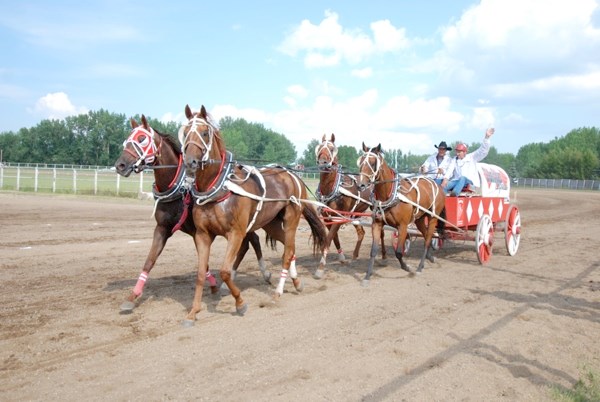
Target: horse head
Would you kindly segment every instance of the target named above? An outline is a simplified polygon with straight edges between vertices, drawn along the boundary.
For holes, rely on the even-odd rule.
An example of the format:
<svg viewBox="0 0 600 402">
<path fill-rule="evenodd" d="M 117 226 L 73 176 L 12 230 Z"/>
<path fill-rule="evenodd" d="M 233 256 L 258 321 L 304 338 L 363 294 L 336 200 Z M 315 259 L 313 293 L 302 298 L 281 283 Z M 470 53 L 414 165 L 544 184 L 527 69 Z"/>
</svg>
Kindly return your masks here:
<svg viewBox="0 0 600 402">
<path fill-rule="evenodd" d="M 315 147 L 315 153 L 317 165 L 321 168 L 327 169 L 338 163 L 337 155 L 338 151 L 335 142 L 335 136 L 332 132 L 328 139 L 325 133 L 322 138 L 322 142 Z"/>
<path fill-rule="evenodd" d="M 225 147 L 217 125 L 212 118 L 203 105 L 198 113 L 193 113 L 188 105 L 185 106 L 185 114 L 188 120 L 180 129 L 178 135 L 182 148 L 187 175 L 195 179 L 197 170 L 201 170 L 205 169 L 211 165 L 220 163 L 225 152 Z"/>
<path fill-rule="evenodd" d="M 379 144 L 375 147 L 371 148 L 368 147 L 362 142 L 363 155 L 358 158 L 357 165 L 359 169 L 359 175 L 358 184 L 361 191 L 365 190 L 371 184 L 375 183 L 380 173 L 381 167 L 384 162 L 381 144 Z"/>
<path fill-rule="evenodd" d="M 123 152 L 114 164 L 117 173 L 127 178 L 132 172 L 139 173 L 147 167 L 154 164 L 159 153 L 154 136 L 155 132 L 149 125 L 145 116 L 141 116 L 141 126 L 134 118 L 130 118 L 130 122 L 132 130 L 130 134 L 123 144 Z"/>
</svg>

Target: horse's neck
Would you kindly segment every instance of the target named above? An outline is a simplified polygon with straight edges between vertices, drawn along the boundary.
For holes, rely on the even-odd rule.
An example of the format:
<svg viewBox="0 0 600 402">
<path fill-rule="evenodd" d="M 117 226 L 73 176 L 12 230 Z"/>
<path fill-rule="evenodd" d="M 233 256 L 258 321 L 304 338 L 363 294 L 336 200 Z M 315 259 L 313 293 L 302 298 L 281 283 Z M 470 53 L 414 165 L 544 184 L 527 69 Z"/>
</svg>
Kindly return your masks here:
<svg viewBox="0 0 600 402">
<path fill-rule="evenodd" d="M 157 157 L 157 162 L 155 165 L 154 174 L 155 185 L 159 191 L 165 191 L 174 185 L 178 175 L 179 170 L 182 169 L 182 159 L 168 145 L 161 148 L 160 154 Z"/>
<path fill-rule="evenodd" d="M 216 152 L 219 150 L 211 152 L 210 159 L 211 162 L 204 165 L 202 169 L 196 171 L 196 189 L 201 192 L 206 192 L 212 189 L 218 180 L 223 168 L 223 163 L 226 157 L 225 153 L 221 154 Z"/>
<path fill-rule="evenodd" d="M 337 178 L 338 172 L 337 167 L 328 171 L 322 171 L 320 174 L 320 180 L 319 189 L 322 195 L 326 196 L 331 194 L 335 189 Z"/>
<path fill-rule="evenodd" d="M 396 175 L 394 171 L 383 161 L 380 172 L 376 180 L 377 181 L 375 185 L 374 190 L 375 195 L 378 200 L 386 200 L 392 196 L 391 193 L 394 187 L 394 183 L 396 179 Z"/>
</svg>

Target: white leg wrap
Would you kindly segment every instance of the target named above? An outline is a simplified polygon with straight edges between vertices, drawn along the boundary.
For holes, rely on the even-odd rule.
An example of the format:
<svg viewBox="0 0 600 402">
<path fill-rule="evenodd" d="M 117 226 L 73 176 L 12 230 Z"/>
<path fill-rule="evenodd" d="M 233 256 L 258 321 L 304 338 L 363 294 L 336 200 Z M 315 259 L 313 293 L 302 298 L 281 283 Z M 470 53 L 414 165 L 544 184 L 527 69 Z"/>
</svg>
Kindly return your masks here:
<svg viewBox="0 0 600 402">
<path fill-rule="evenodd" d="M 291 261 L 290 265 L 289 274 L 290 272 L 290 277 L 293 279 L 297 278 L 298 274 L 297 275 L 296 262 L 296 257 L 294 256 Z"/>
<path fill-rule="evenodd" d="M 279 283 L 278 284 L 276 290 L 277 293 L 281 295 L 283 294 L 284 286 L 286 281 L 288 277 L 288 270 L 284 269 L 282 269 L 280 275 Z"/>
</svg>

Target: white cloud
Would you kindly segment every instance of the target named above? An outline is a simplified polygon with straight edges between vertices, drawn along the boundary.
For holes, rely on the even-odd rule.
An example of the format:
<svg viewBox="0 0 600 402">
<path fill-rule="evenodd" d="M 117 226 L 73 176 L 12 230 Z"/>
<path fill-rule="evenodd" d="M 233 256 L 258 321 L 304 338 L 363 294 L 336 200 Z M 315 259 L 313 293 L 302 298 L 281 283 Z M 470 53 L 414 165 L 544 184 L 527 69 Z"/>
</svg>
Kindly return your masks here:
<svg viewBox="0 0 600 402">
<path fill-rule="evenodd" d="M 306 98 L 308 95 L 308 90 L 302 86 L 300 85 L 292 85 L 287 88 L 287 92 L 291 95 L 297 98 Z"/>
<path fill-rule="evenodd" d="M 600 69 L 597 56 L 600 52 L 600 30 L 594 27 L 592 21 L 594 12 L 597 12 L 598 4 L 593 0 L 575 0 L 568 2 L 557 0 L 529 0 L 524 2 L 519 0 L 486 0 L 467 10 L 456 23 L 443 29 L 442 39 L 445 47 L 438 60 L 447 59 L 440 63 L 443 69 L 449 70 L 448 80 L 464 84 L 480 85 L 489 82 L 510 82 L 520 77 L 520 85 L 525 80 L 538 80 L 554 75 L 575 75 Z"/>
<path fill-rule="evenodd" d="M 63 92 L 58 92 L 54 93 L 50 93 L 38 99 L 32 111 L 34 114 L 50 119 L 62 119 L 68 116 L 71 116 L 88 113 L 88 109 L 85 107 L 78 107 L 72 104 L 67 94 Z"/>
<path fill-rule="evenodd" d="M 351 75 L 360 78 L 367 78 L 371 77 L 373 73 L 372 68 L 368 67 L 367 68 L 359 69 L 352 70 Z"/>
<path fill-rule="evenodd" d="M 402 149 L 406 152 L 419 153 L 429 153 L 440 135 L 444 136 L 449 133 L 457 131 L 466 118 L 453 110 L 449 98 L 424 99 L 412 100 L 406 97 L 396 97 L 386 101 L 382 105 L 378 105 L 381 101 L 377 90 L 371 88 L 357 96 L 341 100 L 325 95 L 317 96 L 303 103 L 299 103 L 294 98 L 294 107 L 273 113 L 266 113 L 252 109 L 240 109 L 230 105 L 218 105 L 211 111 L 217 120 L 225 116 L 236 118 L 243 118 L 251 122 L 258 122 L 275 131 L 284 134 L 295 144 L 297 152 L 301 154 L 312 139 L 319 139 L 324 134 L 335 133 L 338 144 L 352 146 L 359 149 L 363 141 L 368 145 L 373 146 L 380 142 L 385 149 Z"/>
<path fill-rule="evenodd" d="M 397 29 L 387 20 L 376 21 L 370 24 L 372 37 L 358 29 L 346 29 L 338 23 L 338 14 L 327 11 L 323 20 L 317 26 L 307 20 L 303 20 L 298 27 L 285 38 L 279 49 L 283 53 L 292 56 L 304 53 L 304 63 L 307 68 L 329 67 L 338 65 L 343 61 L 352 64 L 360 63 L 375 54 L 398 51 L 409 46 L 409 42 L 405 35 L 404 29 Z"/>
</svg>

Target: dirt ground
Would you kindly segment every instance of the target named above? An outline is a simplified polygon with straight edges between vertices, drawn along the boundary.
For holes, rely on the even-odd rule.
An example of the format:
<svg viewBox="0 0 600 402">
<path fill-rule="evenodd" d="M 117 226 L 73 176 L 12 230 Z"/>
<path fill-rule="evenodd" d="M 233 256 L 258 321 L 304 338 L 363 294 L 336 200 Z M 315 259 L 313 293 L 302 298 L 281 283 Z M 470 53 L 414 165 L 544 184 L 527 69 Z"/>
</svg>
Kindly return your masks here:
<svg viewBox="0 0 600 402">
<path fill-rule="evenodd" d="M 173 236 L 151 274 L 138 307 L 130 314 L 120 314 L 119 305 L 134 285 L 149 248 L 154 225 L 151 201 L 0 192 L 0 399 L 4 401 L 92 400 L 321 401 L 551 401 L 550 386 L 571 388 L 586 367 L 600 370 L 600 259 L 597 254 L 600 235 L 600 193 L 551 190 L 513 189 L 511 199 L 521 210 L 523 228 L 519 252 L 512 258 L 506 252 L 502 233 L 498 233 L 490 264 L 479 266 L 473 242 L 447 242 L 421 276 L 410 277 L 393 258 L 378 266 L 368 288 L 361 287 L 370 248 L 370 234 L 362 246 L 360 259 L 349 264 L 330 263 L 324 279 L 312 278 L 319 259 L 313 256 L 306 227 L 302 226 L 297 238 L 298 269 L 306 288 L 299 294 L 289 281 L 279 303 L 270 302 L 274 287 L 263 283 L 254 254 L 248 254 L 236 279 L 250 308 L 244 317 L 236 316 L 232 296 L 215 297 L 205 292 L 203 300 L 206 305 L 193 328 L 183 328 L 182 322 L 192 302 L 196 257 L 192 239 L 179 231 Z M 274 281 L 279 277 L 281 247 L 276 251 L 263 247 Z M 217 276 L 225 241 L 220 238 L 212 247 L 211 268 Z M 352 251 L 355 237 L 353 228 L 341 230 L 345 250 Z M 415 268 L 422 240 L 416 241 L 407 262 Z"/>
</svg>

